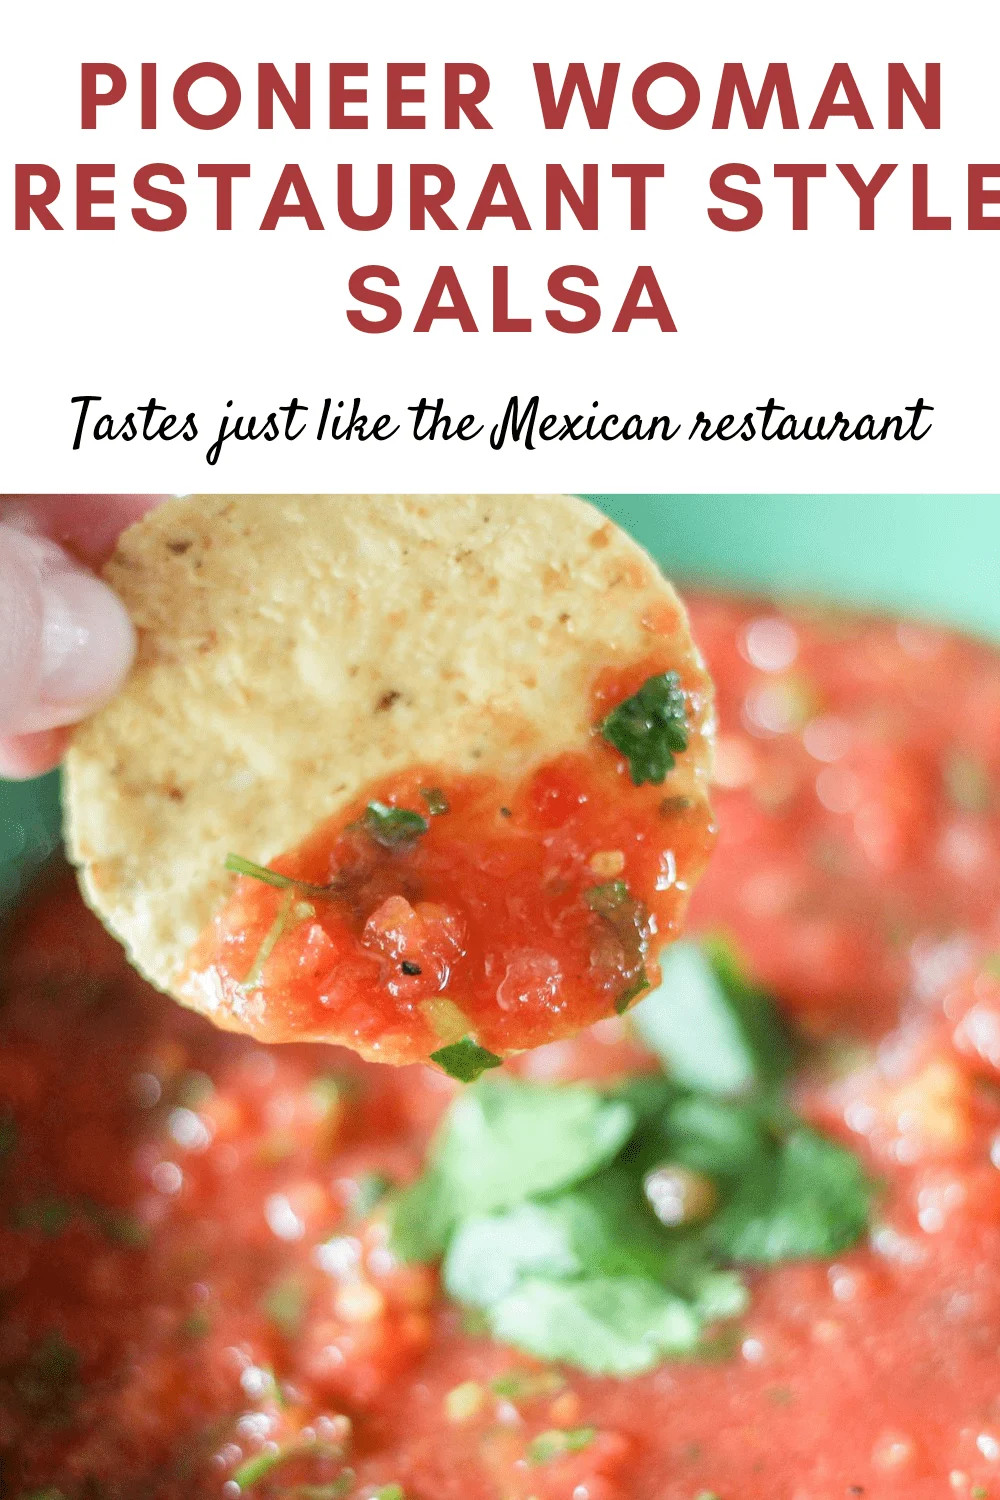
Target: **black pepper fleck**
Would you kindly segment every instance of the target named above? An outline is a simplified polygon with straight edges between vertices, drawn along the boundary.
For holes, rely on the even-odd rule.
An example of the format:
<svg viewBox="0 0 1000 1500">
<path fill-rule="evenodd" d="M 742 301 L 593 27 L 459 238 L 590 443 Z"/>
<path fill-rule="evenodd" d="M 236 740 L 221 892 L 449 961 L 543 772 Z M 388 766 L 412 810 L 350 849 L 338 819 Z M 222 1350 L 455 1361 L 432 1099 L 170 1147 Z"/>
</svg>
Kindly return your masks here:
<svg viewBox="0 0 1000 1500">
<path fill-rule="evenodd" d="M 409 976 L 421 976 L 422 970 L 419 965 L 408 960 L 403 960 L 401 966 L 403 973 Z"/>
</svg>

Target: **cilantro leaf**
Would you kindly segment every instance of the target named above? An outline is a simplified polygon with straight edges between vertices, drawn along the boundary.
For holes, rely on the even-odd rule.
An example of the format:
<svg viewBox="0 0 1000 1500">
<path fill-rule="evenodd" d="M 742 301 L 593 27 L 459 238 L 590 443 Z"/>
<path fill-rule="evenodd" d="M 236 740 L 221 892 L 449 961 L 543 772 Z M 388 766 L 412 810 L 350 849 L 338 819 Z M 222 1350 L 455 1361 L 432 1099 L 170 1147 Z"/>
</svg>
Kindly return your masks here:
<svg viewBox="0 0 1000 1500">
<path fill-rule="evenodd" d="M 637 1148 L 637 1165 L 645 1172 L 664 1161 L 672 1162 L 727 1184 L 766 1163 L 774 1124 L 771 1111 L 756 1100 L 736 1101 L 705 1094 L 684 1092 L 675 1096 L 655 1120 Z"/>
<path fill-rule="evenodd" d="M 796 1124 L 755 1170 L 740 1178 L 731 1197 L 705 1231 L 716 1249 L 729 1260 L 766 1265 L 796 1259 L 833 1256 L 858 1241 L 867 1228 L 874 1188 L 853 1152 L 802 1124 Z"/>
<path fill-rule="evenodd" d="M 483 1072 L 502 1066 L 502 1058 L 482 1047 L 468 1036 L 430 1053 L 430 1058 L 450 1076 L 463 1083 L 473 1083 Z"/>
<path fill-rule="evenodd" d="M 361 825 L 372 839 L 385 848 L 396 849 L 407 849 L 429 829 L 429 822 L 420 814 L 411 810 L 373 801 L 368 804 L 361 820 Z"/>
<path fill-rule="evenodd" d="M 431 1147 L 429 1165 L 423 1176 L 397 1199 L 391 1228 L 396 1252 L 406 1260 L 432 1259 L 443 1251 L 453 1229 L 462 1218 L 505 1210 L 527 1198 L 560 1190 L 594 1173 L 616 1155 L 634 1129 L 634 1112 L 623 1102 L 605 1098 L 596 1089 L 580 1084 L 551 1087 L 508 1078 L 490 1078 L 462 1092 L 452 1104 Z"/>
<path fill-rule="evenodd" d="M 669 671 L 646 679 L 636 694 L 627 698 L 607 715 L 600 727 L 603 737 L 624 755 L 628 761 L 632 781 L 637 786 L 645 783 L 662 784 L 668 771 L 674 766 L 676 754 L 687 749 L 689 743 L 686 719 L 687 700 L 677 672 Z"/>
<path fill-rule="evenodd" d="M 615 1011 L 622 1015 L 631 1002 L 649 986 L 645 963 L 651 932 L 650 914 L 644 904 L 634 897 L 625 881 L 617 880 L 589 888 L 584 893 L 584 899 L 589 908 L 605 922 L 619 944 L 624 962 L 626 983 L 615 1002 Z"/>
<path fill-rule="evenodd" d="M 429 814 L 434 817 L 443 815 L 450 811 L 450 805 L 442 789 L 433 786 L 433 788 L 420 788 L 420 795 L 427 806 Z"/>
<path fill-rule="evenodd" d="M 671 1242 L 650 1212 L 632 1175 L 614 1165 L 574 1189 L 550 1198 L 521 1203 L 501 1214 L 464 1218 L 451 1240 L 442 1271 L 446 1288 L 457 1300 L 486 1307 L 512 1291 L 520 1281 L 530 1277 L 565 1278 L 582 1275 L 636 1275 L 659 1279 L 665 1276 L 672 1253 Z"/>
<path fill-rule="evenodd" d="M 661 957 L 662 985 L 631 1012 L 642 1039 L 660 1058 L 671 1077 L 686 1086 L 725 1096 L 745 1093 L 756 1085 L 776 1083 L 785 1075 L 789 1060 L 788 1041 L 771 999 L 747 983 L 722 944 L 702 944 L 687 939 L 671 945 Z"/>
<path fill-rule="evenodd" d="M 687 1302 L 648 1279 L 623 1277 L 595 1277 L 561 1281 L 529 1279 L 487 1311 L 488 1325 L 496 1338 L 545 1360 L 564 1360 L 595 1375 L 633 1376 L 649 1370 L 666 1357 L 696 1353 L 703 1330 L 703 1319 Z"/>
</svg>

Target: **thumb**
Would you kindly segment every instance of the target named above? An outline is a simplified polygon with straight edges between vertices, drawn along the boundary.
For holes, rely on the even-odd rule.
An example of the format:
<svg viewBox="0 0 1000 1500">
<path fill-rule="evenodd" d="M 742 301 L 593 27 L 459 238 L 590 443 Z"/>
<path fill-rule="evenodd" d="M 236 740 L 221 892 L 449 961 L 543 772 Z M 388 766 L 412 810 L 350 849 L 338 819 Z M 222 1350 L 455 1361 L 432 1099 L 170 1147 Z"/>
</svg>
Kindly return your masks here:
<svg viewBox="0 0 1000 1500">
<path fill-rule="evenodd" d="M 134 630 L 124 607 L 106 584 L 79 565 L 56 543 L 12 524 L 0 523 L 0 736 L 29 734 L 76 722 L 117 690 L 130 667 L 135 647 Z"/>
</svg>

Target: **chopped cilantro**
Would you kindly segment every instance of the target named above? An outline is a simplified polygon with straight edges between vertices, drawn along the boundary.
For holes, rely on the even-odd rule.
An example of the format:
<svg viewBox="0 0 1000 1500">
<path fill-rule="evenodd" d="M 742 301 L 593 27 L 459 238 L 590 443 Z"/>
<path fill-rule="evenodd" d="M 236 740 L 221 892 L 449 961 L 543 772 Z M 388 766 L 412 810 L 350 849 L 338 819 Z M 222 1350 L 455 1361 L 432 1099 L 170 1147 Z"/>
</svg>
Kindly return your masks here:
<svg viewBox="0 0 1000 1500">
<path fill-rule="evenodd" d="M 46 1193 L 15 1208 L 11 1214 L 11 1224 L 15 1229 L 36 1231 L 46 1238 L 57 1238 L 67 1227 L 75 1215 L 75 1205 L 68 1200 Z"/>
<path fill-rule="evenodd" d="M 335 1460 L 341 1457 L 341 1450 L 325 1442 L 311 1441 L 293 1441 L 279 1447 L 262 1451 L 245 1460 L 232 1474 L 232 1480 L 243 1489 L 249 1488 L 268 1477 L 277 1469 L 293 1459 L 314 1458 L 321 1460 Z"/>
<path fill-rule="evenodd" d="M 615 1010 L 618 1015 L 623 1015 L 629 1008 L 632 1003 L 650 987 L 650 981 L 644 964 L 635 977 L 618 996 L 615 1001 Z"/>
<path fill-rule="evenodd" d="M 615 1010 L 621 1015 L 636 997 L 649 987 L 645 964 L 651 930 L 650 917 L 646 907 L 633 897 L 626 882 L 621 880 L 615 880 L 605 884 L 594 886 L 584 892 L 584 899 L 589 908 L 607 924 L 620 946 L 626 967 L 630 977 L 615 1002 Z"/>
<path fill-rule="evenodd" d="M 303 1325 L 308 1299 L 306 1288 L 300 1277 L 291 1276 L 276 1282 L 264 1298 L 261 1305 L 266 1317 L 287 1337 L 292 1337 L 298 1333 Z"/>
<path fill-rule="evenodd" d="M 391 849 L 404 849 L 409 847 L 429 829 L 428 821 L 420 814 L 409 809 L 392 806 L 374 800 L 367 805 L 360 824 L 369 836 L 381 846 Z"/>
<path fill-rule="evenodd" d="M 574 1429 L 553 1429 L 539 1434 L 529 1443 L 526 1456 L 529 1464 L 538 1465 L 546 1463 L 563 1456 L 581 1451 L 590 1445 L 596 1435 L 596 1430 L 590 1426 Z"/>
<path fill-rule="evenodd" d="M 293 889 L 299 884 L 296 880 L 237 854 L 231 852 L 226 855 L 225 868 L 230 872 L 252 878 L 280 889 Z"/>
<path fill-rule="evenodd" d="M 566 1379 L 555 1370 L 537 1372 L 533 1371 L 514 1371 L 493 1380 L 489 1389 L 496 1395 L 513 1402 L 526 1402 L 550 1397 L 565 1389 Z"/>
<path fill-rule="evenodd" d="M 390 1179 L 378 1173 L 371 1172 L 361 1175 L 357 1180 L 356 1189 L 350 1205 L 353 1215 L 358 1219 L 368 1217 L 379 1204 L 383 1202 L 393 1185 Z"/>
<path fill-rule="evenodd" d="M 48 1424 L 59 1425 L 69 1420 L 74 1406 L 82 1391 L 80 1380 L 80 1356 L 58 1331 L 53 1331 L 35 1348 L 17 1370 L 13 1380 L 14 1391 L 27 1411 L 35 1418 Z"/>
<path fill-rule="evenodd" d="M 943 771 L 945 790 L 952 805 L 960 811 L 972 814 L 984 814 L 990 811 L 994 798 L 994 791 L 988 767 L 982 759 L 969 752 L 957 750 L 946 760 Z"/>
<path fill-rule="evenodd" d="M 295 902 L 295 889 L 293 885 L 283 895 L 273 921 L 262 939 L 243 984 L 243 990 L 253 990 L 260 983 L 264 966 L 294 918 L 292 911 L 295 905 L 307 907 L 301 915 L 313 916 L 313 907 L 303 901 Z"/>
<path fill-rule="evenodd" d="M 430 1053 L 430 1058 L 450 1076 L 460 1082 L 471 1083 L 480 1077 L 483 1072 L 502 1066 L 502 1058 L 482 1047 L 468 1036 Z"/>
<path fill-rule="evenodd" d="M 0 1113 L 0 1163 L 15 1150 L 18 1139 L 18 1132 L 16 1123 L 11 1113 L 6 1110 Z"/>
<path fill-rule="evenodd" d="M 254 879 L 282 890 L 296 891 L 310 896 L 329 897 L 337 895 L 341 888 L 342 882 L 336 879 L 326 885 L 309 882 L 288 876 L 237 854 L 231 852 L 226 855 L 225 868 L 232 873 Z"/>
<path fill-rule="evenodd" d="M 608 714 L 600 726 L 603 737 L 626 757 L 633 783 L 638 786 L 645 783 L 662 784 L 668 771 L 674 766 L 676 754 L 687 749 L 686 695 L 674 670 L 647 678 L 636 694 L 627 698 Z"/>
<path fill-rule="evenodd" d="M 205 1337 L 211 1330 L 211 1320 L 206 1312 L 199 1309 L 191 1313 L 180 1323 L 178 1331 L 184 1339 L 195 1340 Z"/>
<path fill-rule="evenodd" d="M 148 1227 L 127 1210 L 112 1209 L 96 1203 L 89 1202 L 84 1205 L 84 1210 L 91 1222 L 110 1242 L 129 1248 L 138 1249 L 149 1244 L 150 1234 Z"/>
<path fill-rule="evenodd" d="M 684 940 L 673 944 L 661 957 L 661 987 L 634 1009 L 633 1016 L 643 1041 L 660 1057 L 670 1075 L 686 1086 L 724 1095 L 743 1093 L 759 1084 L 779 1081 L 788 1067 L 789 1047 L 773 1001 L 746 982 L 725 945 Z"/>
<path fill-rule="evenodd" d="M 420 788 L 420 795 L 427 807 L 431 817 L 443 815 L 450 811 L 450 806 L 443 791 L 439 788 Z"/>
</svg>

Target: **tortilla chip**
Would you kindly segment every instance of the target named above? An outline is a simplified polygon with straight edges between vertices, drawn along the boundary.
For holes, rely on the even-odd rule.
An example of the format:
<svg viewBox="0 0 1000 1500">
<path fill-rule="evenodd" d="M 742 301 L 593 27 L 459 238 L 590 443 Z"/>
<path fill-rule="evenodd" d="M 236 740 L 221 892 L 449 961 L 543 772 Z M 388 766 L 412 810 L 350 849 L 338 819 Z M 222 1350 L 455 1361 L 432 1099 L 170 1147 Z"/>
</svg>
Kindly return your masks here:
<svg viewBox="0 0 1000 1500">
<path fill-rule="evenodd" d="M 375 779 L 418 762 L 510 776 L 586 743 L 593 732 L 593 683 L 601 668 L 640 659 L 654 639 L 680 662 L 693 662 L 686 617 L 671 587 L 640 547 L 586 502 L 560 496 L 278 496 L 192 496 L 166 502 L 124 533 L 104 574 L 132 614 L 139 640 L 137 663 L 121 695 L 77 729 L 64 767 L 68 841 L 87 899 L 150 981 L 187 1003 L 210 1010 L 209 1001 L 181 984 L 186 957 L 233 887 L 223 862 L 231 849 L 263 865 L 295 846 Z M 673 793 L 706 799 L 710 692 L 705 679 L 695 740 L 670 779 Z"/>
</svg>

